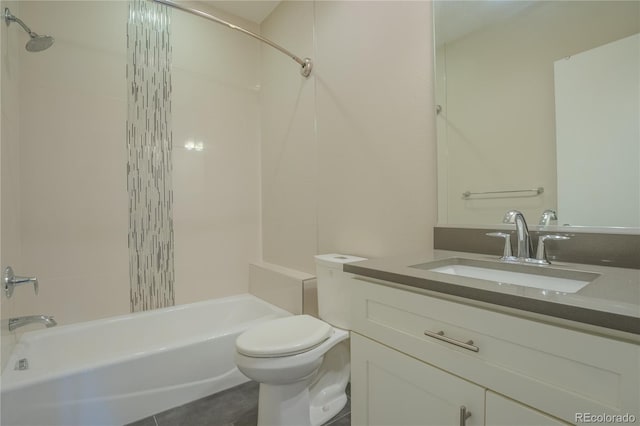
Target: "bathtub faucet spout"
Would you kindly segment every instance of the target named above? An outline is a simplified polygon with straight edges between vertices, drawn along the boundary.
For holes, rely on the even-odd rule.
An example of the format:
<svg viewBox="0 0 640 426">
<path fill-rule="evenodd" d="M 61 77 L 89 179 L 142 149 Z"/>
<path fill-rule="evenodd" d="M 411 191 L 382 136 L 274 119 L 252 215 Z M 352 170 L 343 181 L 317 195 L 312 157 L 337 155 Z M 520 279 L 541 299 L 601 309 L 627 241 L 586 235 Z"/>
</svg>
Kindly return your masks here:
<svg viewBox="0 0 640 426">
<path fill-rule="evenodd" d="M 12 331 L 20 327 L 25 326 L 29 324 L 35 323 L 39 323 L 44 324 L 47 328 L 52 327 L 57 325 L 57 323 L 52 316 L 38 315 L 34 315 L 32 316 L 27 316 L 12 318 L 9 319 L 8 326 L 9 331 Z"/>
</svg>

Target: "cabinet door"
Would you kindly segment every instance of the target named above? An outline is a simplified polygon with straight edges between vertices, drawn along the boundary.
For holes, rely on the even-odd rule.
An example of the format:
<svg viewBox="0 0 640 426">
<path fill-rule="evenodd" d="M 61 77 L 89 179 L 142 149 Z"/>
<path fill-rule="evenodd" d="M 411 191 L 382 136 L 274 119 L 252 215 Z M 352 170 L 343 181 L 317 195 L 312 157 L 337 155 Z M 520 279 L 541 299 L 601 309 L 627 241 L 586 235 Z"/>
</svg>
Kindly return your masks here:
<svg viewBox="0 0 640 426">
<path fill-rule="evenodd" d="M 486 426 L 565 426 L 569 424 L 564 422 L 512 400 L 487 390 L 486 395 Z"/>
<path fill-rule="evenodd" d="M 356 426 L 371 425 L 392 426 L 464 425 L 471 426 L 484 424 L 484 389 L 464 380 L 362 336 L 352 332 L 351 342 L 352 394 L 352 425 Z M 463 409 L 471 415 L 462 422 L 460 416 Z"/>
</svg>

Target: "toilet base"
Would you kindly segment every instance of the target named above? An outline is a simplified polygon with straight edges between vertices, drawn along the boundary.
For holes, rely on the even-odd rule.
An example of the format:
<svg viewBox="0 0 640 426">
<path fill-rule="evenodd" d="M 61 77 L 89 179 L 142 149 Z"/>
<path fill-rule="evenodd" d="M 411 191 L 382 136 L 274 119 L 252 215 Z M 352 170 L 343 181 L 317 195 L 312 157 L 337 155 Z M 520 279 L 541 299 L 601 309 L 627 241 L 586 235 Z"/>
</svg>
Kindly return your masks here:
<svg viewBox="0 0 640 426">
<path fill-rule="evenodd" d="M 323 361 L 309 388 L 310 396 L 310 414 L 312 426 L 321 425 L 325 423 L 340 412 L 347 402 L 347 398 L 345 390 L 349 382 L 350 374 L 350 352 L 349 341 L 346 340 L 339 343 L 325 354 Z"/>
<path fill-rule="evenodd" d="M 309 382 L 307 380 L 287 385 L 278 385 L 260 384 L 258 410 L 258 419 L 257 426 L 320 426 L 340 412 L 347 403 L 347 397 L 345 393 L 336 396 L 333 400 L 323 401 L 322 405 L 314 405 L 309 396 Z"/>
<path fill-rule="evenodd" d="M 350 353 L 348 340 L 342 340 L 332 348 L 320 359 L 321 363 L 318 369 L 306 377 L 293 383 L 269 384 L 261 382 L 259 393 L 258 426 L 319 426 L 325 423 L 340 412 L 347 403 L 346 388 L 349 381 L 350 371 Z M 346 332 L 340 330 L 340 334 L 346 337 Z"/>
<path fill-rule="evenodd" d="M 309 415 L 309 409 L 310 403 L 309 399 L 308 380 L 298 382 L 286 385 L 272 385 L 261 383 L 259 391 L 258 414 L 257 426 L 311 426 Z"/>
<path fill-rule="evenodd" d="M 334 399 L 321 405 L 316 406 L 312 404 L 310 408 L 311 426 L 317 426 L 322 425 L 339 413 L 345 406 L 347 402 L 347 397 L 345 393 L 342 394 Z"/>
</svg>

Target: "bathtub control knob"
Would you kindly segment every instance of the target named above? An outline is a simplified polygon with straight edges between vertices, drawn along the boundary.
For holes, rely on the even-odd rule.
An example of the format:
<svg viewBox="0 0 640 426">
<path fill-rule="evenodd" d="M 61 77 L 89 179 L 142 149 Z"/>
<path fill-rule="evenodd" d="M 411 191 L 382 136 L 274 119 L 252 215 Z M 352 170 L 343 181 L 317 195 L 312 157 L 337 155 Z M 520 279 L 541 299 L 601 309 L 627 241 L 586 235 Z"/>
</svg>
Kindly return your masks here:
<svg viewBox="0 0 640 426">
<path fill-rule="evenodd" d="M 26 284 L 34 284 L 34 289 L 36 296 L 38 293 L 38 281 L 36 277 L 21 277 L 14 274 L 13 270 L 9 265 L 4 271 L 4 288 L 7 298 L 11 298 L 15 286 Z"/>
</svg>

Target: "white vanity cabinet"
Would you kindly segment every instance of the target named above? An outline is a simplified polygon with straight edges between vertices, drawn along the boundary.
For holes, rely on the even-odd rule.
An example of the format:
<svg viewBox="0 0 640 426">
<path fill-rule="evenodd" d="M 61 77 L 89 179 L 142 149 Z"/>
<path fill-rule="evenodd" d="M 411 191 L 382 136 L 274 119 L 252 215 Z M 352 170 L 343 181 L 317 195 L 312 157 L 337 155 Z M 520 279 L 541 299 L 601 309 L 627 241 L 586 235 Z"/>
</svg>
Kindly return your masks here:
<svg viewBox="0 0 640 426">
<path fill-rule="evenodd" d="M 543 425 L 556 426 L 568 425 L 568 423 L 562 421 L 554 418 L 546 414 L 509 399 L 503 396 L 488 390 L 486 392 L 486 426 L 539 426 Z"/>
<path fill-rule="evenodd" d="M 351 340 L 352 358 L 352 425 L 425 425 L 460 425 L 460 416 L 464 417 L 464 425 L 484 425 L 484 392 L 483 388 L 369 339 L 354 333 Z"/>
<path fill-rule="evenodd" d="M 389 283 L 383 284 L 357 276 L 353 280 L 352 319 L 352 425 L 511 425 L 559 425 L 576 423 L 576 413 L 616 416 L 630 414 L 640 421 L 640 345 L 586 333 L 436 297 Z M 461 407 L 472 414 L 463 423 L 460 415 Z"/>
</svg>

